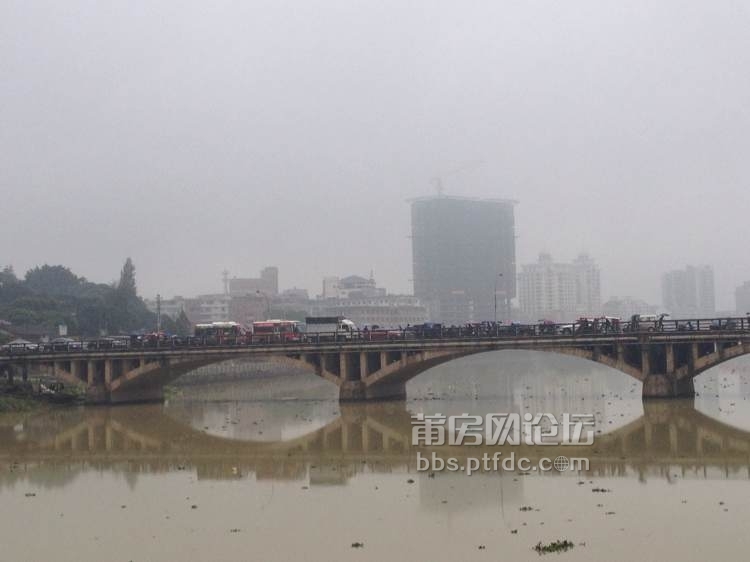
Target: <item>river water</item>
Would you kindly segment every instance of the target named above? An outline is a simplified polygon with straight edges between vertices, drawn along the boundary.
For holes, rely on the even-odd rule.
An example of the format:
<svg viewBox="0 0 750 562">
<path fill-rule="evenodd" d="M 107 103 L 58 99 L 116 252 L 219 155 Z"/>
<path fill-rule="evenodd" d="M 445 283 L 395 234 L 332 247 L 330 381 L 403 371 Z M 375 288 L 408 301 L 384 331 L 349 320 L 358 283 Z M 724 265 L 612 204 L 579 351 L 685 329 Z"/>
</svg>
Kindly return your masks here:
<svg viewBox="0 0 750 562">
<path fill-rule="evenodd" d="M 0 415 L 0 561 L 232 561 L 537 560 L 533 545 L 565 538 L 575 545 L 570 551 L 546 556 L 568 560 L 671 560 L 746 559 L 750 546 L 750 400 L 750 362 L 739 358 L 699 377 L 696 400 L 642 404 L 639 384 L 623 374 L 578 359 L 528 352 L 501 352 L 461 359 L 423 374 L 409 384 L 407 402 L 340 406 L 333 386 L 310 375 L 282 375 L 182 387 L 166 404 L 60 409 L 48 413 Z M 552 413 L 595 414 L 595 444 L 574 450 L 589 459 L 589 470 L 560 472 L 482 471 L 473 474 L 417 471 L 417 451 L 411 444 L 411 414 Z M 505 446 L 503 458 L 514 452 L 533 458 L 570 455 L 570 447 Z"/>
</svg>

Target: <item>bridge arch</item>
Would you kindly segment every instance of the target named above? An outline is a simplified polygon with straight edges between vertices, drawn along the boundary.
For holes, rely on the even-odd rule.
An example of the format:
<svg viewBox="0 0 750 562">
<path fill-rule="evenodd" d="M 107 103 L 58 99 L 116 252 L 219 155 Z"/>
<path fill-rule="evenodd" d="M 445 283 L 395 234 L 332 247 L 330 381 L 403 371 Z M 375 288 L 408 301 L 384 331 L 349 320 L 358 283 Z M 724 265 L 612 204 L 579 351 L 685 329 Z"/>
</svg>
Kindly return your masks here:
<svg viewBox="0 0 750 562">
<path fill-rule="evenodd" d="M 435 367 L 464 357 L 493 352 L 504 351 L 504 349 L 477 348 L 468 350 L 451 350 L 427 352 L 408 354 L 399 361 L 390 364 L 366 375 L 362 380 L 365 386 L 365 394 L 369 388 L 377 388 L 382 385 L 392 390 L 404 388 L 402 392 L 405 396 L 405 384 L 419 375 Z M 513 350 L 542 352 L 573 357 L 604 365 L 621 372 L 641 382 L 644 378 L 641 371 L 633 366 L 618 360 L 598 350 L 590 350 L 560 347 L 556 348 L 517 347 Z"/>
<path fill-rule="evenodd" d="M 397 365 L 389 366 L 374 373 L 365 379 L 368 384 L 376 384 L 391 379 L 407 382 L 420 374 L 437 366 L 470 356 L 488 353 L 492 353 L 507 350 L 485 349 L 476 349 L 471 351 L 435 353 L 411 364 L 411 368 L 404 369 Z M 608 356 L 595 353 L 591 351 L 568 348 L 551 348 L 537 349 L 517 348 L 513 351 L 531 351 L 559 355 L 564 355 L 597 363 L 620 371 L 641 382 L 643 378 L 641 372 L 628 364 L 618 365 L 617 361 Z M 409 362 L 407 357 L 407 366 Z"/>
<path fill-rule="evenodd" d="M 203 366 L 232 359 L 262 357 L 289 365 L 313 370 L 316 375 L 338 386 L 341 400 L 400 399 L 406 396 L 405 382 L 436 366 L 465 356 L 509 349 L 547 352 L 577 357 L 613 368 L 643 383 L 643 398 L 694 396 L 693 378 L 712 367 L 750 352 L 750 334 L 655 333 L 651 334 L 621 334 L 610 336 L 489 338 L 484 339 L 404 340 L 377 342 L 356 341 L 197 349 L 156 349 L 84 352 L 18 358 L 15 365 L 25 369 L 31 363 L 52 364 L 55 375 L 62 379 L 85 385 L 92 401 L 113 402 L 161 399 L 164 385 L 190 371 Z"/>
</svg>

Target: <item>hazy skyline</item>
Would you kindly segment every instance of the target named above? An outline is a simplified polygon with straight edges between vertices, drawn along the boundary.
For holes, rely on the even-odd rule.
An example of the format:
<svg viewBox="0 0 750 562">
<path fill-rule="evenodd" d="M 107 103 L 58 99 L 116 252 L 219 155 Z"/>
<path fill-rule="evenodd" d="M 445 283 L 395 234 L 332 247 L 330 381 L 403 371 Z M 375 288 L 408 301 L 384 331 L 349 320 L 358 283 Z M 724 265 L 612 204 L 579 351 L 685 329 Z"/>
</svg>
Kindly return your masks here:
<svg viewBox="0 0 750 562">
<path fill-rule="evenodd" d="M 430 180 L 467 162 L 482 160 L 482 165 L 444 177 L 445 194 L 515 199 L 518 267 L 545 251 L 561 262 L 587 251 L 602 267 L 602 297 L 630 295 L 661 302 L 661 273 L 692 263 L 714 267 L 718 309 L 733 308 L 734 288 L 750 278 L 750 263 L 745 257 L 750 168 L 750 8 L 741 2 L 520 2 L 348 2 L 263 2 L 4 2 L 0 8 L 0 185 L 4 211 L 0 231 L 4 244 L 0 264 L 12 264 L 19 274 L 40 263 L 62 264 L 96 282 L 115 280 L 127 255 L 134 260 L 142 296 L 220 292 L 222 269 L 241 277 L 254 277 L 266 264 L 279 266 L 281 288 L 299 286 L 317 295 L 324 275 L 370 274 L 393 292 L 411 292 L 410 198 L 435 193 Z"/>
</svg>

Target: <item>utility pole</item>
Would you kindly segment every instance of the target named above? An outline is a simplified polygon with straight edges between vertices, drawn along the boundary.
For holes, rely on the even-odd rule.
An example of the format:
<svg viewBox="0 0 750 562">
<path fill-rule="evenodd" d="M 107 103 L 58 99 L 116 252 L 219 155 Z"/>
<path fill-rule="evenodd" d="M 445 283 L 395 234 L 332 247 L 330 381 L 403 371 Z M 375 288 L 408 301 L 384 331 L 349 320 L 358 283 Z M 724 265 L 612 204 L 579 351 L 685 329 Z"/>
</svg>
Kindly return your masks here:
<svg viewBox="0 0 750 562">
<path fill-rule="evenodd" d="M 157 294 L 156 298 L 157 312 L 157 339 L 161 331 L 161 299 L 160 294 Z"/>
<path fill-rule="evenodd" d="M 222 277 L 224 293 L 226 295 L 230 294 L 229 293 L 229 272 L 226 268 L 222 272 Z"/>
</svg>

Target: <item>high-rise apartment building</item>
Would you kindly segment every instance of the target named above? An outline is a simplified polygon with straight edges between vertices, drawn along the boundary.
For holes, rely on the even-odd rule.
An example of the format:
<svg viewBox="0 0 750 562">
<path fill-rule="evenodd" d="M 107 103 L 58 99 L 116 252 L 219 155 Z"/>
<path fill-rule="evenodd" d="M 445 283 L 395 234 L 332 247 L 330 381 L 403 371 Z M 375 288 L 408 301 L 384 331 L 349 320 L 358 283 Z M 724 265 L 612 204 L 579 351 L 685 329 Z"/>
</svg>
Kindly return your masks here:
<svg viewBox="0 0 750 562">
<path fill-rule="evenodd" d="M 569 321 L 577 317 L 597 315 L 601 310 L 601 292 L 599 268 L 594 260 L 585 254 L 581 254 L 571 263 L 554 263 L 550 254 L 541 253 L 537 263 L 524 265 L 519 275 L 519 300 L 521 312 L 526 320 L 533 321 L 544 319 L 559 321 Z"/>
<path fill-rule="evenodd" d="M 414 199 L 411 204 L 414 293 L 429 309 L 430 319 L 448 324 L 453 324 L 494 319 L 496 301 L 498 319 L 509 319 L 510 300 L 516 295 L 516 283 L 514 201 L 445 196 Z"/>
<path fill-rule="evenodd" d="M 735 302 L 736 304 L 735 309 L 738 315 L 744 315 L 750 312 L 750 281 L 746 281 L 735 290 Z"/>
<path fill-rule="evenodd" d="M 709 266 L 688 266 L 682 270 L 675 270 L 665 273 L 662 277 L 662 304 L 666 311 L 676 318 L 687 318 L 710 317 L 716 313 L 714 286 L 714 276 L 713 269 Z"/>
</svg>

